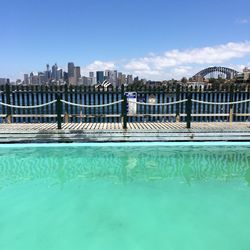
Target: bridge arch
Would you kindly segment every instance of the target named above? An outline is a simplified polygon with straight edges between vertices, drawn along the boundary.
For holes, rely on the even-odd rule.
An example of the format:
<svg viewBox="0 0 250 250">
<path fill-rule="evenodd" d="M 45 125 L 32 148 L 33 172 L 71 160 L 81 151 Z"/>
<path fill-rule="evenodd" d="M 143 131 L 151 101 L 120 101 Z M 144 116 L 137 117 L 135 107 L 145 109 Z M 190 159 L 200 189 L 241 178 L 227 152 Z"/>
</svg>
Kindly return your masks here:
<svg viewBox="0 0 250 250">
<path fill-rule="evenodd" d="M 204 78 L 207 75 L 214 72 L 219 72 L 225 74 L 227 79 L 231 79 L 235 77 L 239 72 L 238 72 L 235 70 L 230 68 L 224 67 L 219 67 L 215 66 L 213 67 L 209 67 L 204 69 L 200 71 L 192 77 L 194 78 L 192 79 L 196 79 L 196 80 L 200 78 Z"/>
</svg>

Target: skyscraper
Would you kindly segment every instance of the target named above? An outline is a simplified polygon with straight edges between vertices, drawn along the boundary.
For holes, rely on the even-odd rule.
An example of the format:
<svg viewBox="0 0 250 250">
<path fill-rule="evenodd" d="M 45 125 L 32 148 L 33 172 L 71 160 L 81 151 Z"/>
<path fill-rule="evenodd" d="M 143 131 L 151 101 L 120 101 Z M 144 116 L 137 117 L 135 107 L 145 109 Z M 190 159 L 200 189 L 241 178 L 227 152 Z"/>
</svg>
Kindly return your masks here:
<svg viewBox="0 0 250 250">
<path fill-rule="evenodd" d="M 63 79 L 63 70 L 62 69 L 58 69 L 57 72 L 57 80 L 59 80 Z"/>
<path fill-rule="evenodd" d="M 29 78 L 28 74 L 24 74 L 24 84 L 27 85 L 29 84 Z"/>
<path fill-rule="evenodd" d="M 64 81 L 67 82 L 68 82 L 68 73 L 66 72 L 64 72 L 63 77 Z"/>
<path fill-rule="evenodd" d="M 68 65 L 68 77 L 74 77 L 74 69 L 75 67 L 73 62 L 69 62 Z"/>
<path fill-rule="evenodd" d="M 75 79 L 75 83 L 77 83 L 79 79 L 80 77 L 81 79 L 81 70 L 79 66 L 76 66 L 74 72 Z"/>
<path fill-rule="evenodd" d="M 69 84 L 75 85 L 76 83 L 75 71 L 75 67 L 73 62 L 69 62 L 68 65 L 68 80 Z"/>
<path fill-rule="evenodd" d="M 105 76 L 106 76 L 108 81 L 114 86 L 117 86 L 117 70 L 105 70 Z"/>
<path fill-rule="evenodd" d="M 49 81 L 51 77 L 51 73 L 50 68 L 48 63 L 46 66 L 47 71 L 46 69 L 46 81 L 48 82 Z"/>
<path fill-rule="evenodd" d="M 102 71 L 97 71 L 96 73 L 97 83 L 102 83 L 104 80 L 104 72 Z"/>
<path fill-rule="evenodd" d="M 57 73 L 58 67 L 56 63 L 52 66 L 52 72 L 51 76 L 52 80 L 57 80 Z"/>
</svg>

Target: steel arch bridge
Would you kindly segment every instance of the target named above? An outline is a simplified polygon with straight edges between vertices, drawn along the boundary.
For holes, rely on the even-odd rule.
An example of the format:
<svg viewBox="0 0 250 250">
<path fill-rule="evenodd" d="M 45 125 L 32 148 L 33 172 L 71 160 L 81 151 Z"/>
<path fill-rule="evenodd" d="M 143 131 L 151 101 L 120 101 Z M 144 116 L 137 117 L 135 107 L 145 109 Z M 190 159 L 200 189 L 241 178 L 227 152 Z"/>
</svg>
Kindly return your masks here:
<svg viewBox="0 0 250 250">
<path fill-rule="evenodd" d="M 209 67 L 202 70 L 193 76 L 193 79 L 197 79 L 202 77 L 203 78 L 207 75 L 211 73 L 218 72 L 216 73 L 221 73 L 225 74 L 227 79 L 231 79 L 236 76 L 239 72 L 238 72 L 235 70 L 230 68 L 224 67 L 219 67 L 215 66 L 213 67 Z"/>
</svg>

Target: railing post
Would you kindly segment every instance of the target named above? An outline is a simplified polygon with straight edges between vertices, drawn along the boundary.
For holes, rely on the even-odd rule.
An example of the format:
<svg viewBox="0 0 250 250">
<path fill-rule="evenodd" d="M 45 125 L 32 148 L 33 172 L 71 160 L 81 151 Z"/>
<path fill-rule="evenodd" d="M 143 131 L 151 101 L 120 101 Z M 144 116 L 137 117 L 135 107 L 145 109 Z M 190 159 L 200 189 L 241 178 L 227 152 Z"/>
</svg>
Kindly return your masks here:
<svg viewBox="0 0 250 250">
<path fill-rule="evenodd" d="M 11 104 L 10 101 L 10 86 L 9 79 L 7 79 L 6 90 L 6 103 L 10 105 Z M 6 116 L 7 120 L 7 123 L 11 123 L 11 107 L 8 107 L 7 105 L 7 118 Z"/>
<path fill-rule="evenodd" d="M 64 123 L 68 123 L 69 121 L 68 108 L 68 104 L 65 104 L 65 110 L 64 119 Z M 67 102 L 68 100 L 68 86 L 66 83 L 64 86 L 64 97 Z"/>
<path fill-rule="evenodd" d="M 123 94 L 122 110 L 122 117 L 123 129 L 127 129 L 127 96 Z"/>
<path fill-rule="evenodd" d="M 230 110 L 229 113 L 229 123 L 231 124 L 233 121 L 233 104 L 230 104 L 229 109 Z M 230 87 L 230 102 L 233 102 L 234 88 L 232 84 Z"/>
<path fill-rule="evenodd" d="M 189 128 L 187 129 L 191 128 L 191 118 L 192 106 L 191 93 L 188 93 L 187 97 L 186 108 L 186 128 Z"/>
<path fill-rule="evenodd" d="M 180 122 L 180 116 L 179 107 L 179 103 L 176 103 L 176 122 Z M 176 101 L 179 101 L 180 99 L 180 84 L 178 84 L 176 88 Z"/>
<path fill-rule="evenodd" d="M 57 128 L 60 129 L 61 129 L 61 125 L 62 121 L 61 117 L 62 113 L 62 104 L 61 99 L 59 94 L 57 94 L 56 111 L 57 109 Z"/>
</svg>

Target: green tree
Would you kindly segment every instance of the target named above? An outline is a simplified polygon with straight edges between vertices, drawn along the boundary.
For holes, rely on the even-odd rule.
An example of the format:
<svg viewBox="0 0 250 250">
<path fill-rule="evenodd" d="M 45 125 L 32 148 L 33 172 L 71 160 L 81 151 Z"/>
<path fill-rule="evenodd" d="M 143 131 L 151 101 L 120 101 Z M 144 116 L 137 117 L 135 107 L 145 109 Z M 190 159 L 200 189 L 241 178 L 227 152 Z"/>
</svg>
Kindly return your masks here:
<svg viewBox="0 0 250 250">
<path fill-rule="evenodd" d="M 184 76 L 181 80 L 181 82 L 185 84 L 186 83 L 188 82 L 187 78 L 185 77 Z"/>
</svg>

